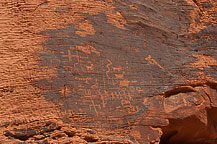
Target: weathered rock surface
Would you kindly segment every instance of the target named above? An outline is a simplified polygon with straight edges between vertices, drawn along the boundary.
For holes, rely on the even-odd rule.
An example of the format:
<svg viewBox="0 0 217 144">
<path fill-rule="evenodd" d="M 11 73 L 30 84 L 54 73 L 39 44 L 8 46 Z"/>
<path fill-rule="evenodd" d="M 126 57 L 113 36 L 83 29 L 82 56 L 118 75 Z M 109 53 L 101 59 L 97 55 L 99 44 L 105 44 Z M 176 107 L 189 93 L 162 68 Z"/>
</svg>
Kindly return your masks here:
<svg viewBox="0 0 217 144">
<path fill-rule="evenodd" d="M 217 2 L 213 0 L 15 0 L 1 0 L 0 5 L 0 99 L 0 143 L 4 144 L 11 143 L 34 143 L 43 144 L 54 143 L 67 144 L 94 143 L 101 144 L 110 143 L 173 144 L 205 144 L 212 144 L 217 143 L 217 71 L 216 8 Z"/>
</svg>

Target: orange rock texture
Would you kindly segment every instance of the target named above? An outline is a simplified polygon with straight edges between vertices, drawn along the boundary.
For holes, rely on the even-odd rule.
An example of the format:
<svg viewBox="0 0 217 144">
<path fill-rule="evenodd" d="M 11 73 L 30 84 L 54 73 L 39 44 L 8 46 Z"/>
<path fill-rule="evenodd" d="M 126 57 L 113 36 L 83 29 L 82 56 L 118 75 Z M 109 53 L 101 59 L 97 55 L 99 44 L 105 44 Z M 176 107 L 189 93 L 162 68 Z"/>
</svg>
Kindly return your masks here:
<svg viewBox="0 0 217 144">
<path fill-rule="evenodd" d="M 213 0 L 0 0 L 0 144 L 84 144 L 88 143 L 99 144 L 217 144 L 217 30 L 216 23 L 217 11 L 217 2 Z"/>
</svg>

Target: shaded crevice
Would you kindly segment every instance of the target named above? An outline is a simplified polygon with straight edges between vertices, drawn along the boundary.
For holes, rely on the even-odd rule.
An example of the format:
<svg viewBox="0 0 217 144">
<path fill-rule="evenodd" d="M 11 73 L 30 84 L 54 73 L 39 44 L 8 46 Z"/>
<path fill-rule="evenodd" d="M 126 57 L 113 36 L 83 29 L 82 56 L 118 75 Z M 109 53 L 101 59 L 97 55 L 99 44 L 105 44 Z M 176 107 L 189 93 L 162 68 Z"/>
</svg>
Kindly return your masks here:
<svg viewBox="0 0 217 144">
<path fill-rule="evenodd" d="M 207 119 L 207 124 L 205 124 L 198 119 L 195 115 L 182 119 L 169 119 L 169 124 L 166 126 L 161 127 L 163 134 L 160 139 L 160 144 L 184 144 L 182 143 L 189 144 L 212 144 L 217 143 L 217 117 L 216 112 L 217 114 L 217 108 L 208 108 L 210 109 L 206 109 L 207 113 L 207 115 L 202 119 Z"/>
<path fill-rule="evenodd" d="M 192 0 L 195 4 L 198 8 L 199 6 L 197 0 Z"/>
<path fill-rule="evenodd" d="M 213 89 L 217 90 L 217 83 L 214 81 L 208 81 L 204 82 L 194 83 L 184 85 L 180 85 L 163 93 L 164 97 L 166 97 L 166 98 L 171 96 L 176 95 L 180 93 L 186 93 L 195 92 L 197 91 L 193 88 L 198 87 L 204 86 L 206 85 Z"/>
<path fill-rule="evenodd" d="M 207 81 L 206 84 L 207 85 L 211 88 L 217 90 L 217 83 L 212 81 Z"/>
<path fill-rule="evenodd" d="M 90 142 L 97 142 L 98 140 L 98 139 L 92 136 L 85 136 L 84 139 L 85 141 Z"/>
<path fill-rule="evenodd" d="M 76 132 L 72 131 L 64 131 L 64 132 L 68 137 L 72 137 L 75 136 Z"/>
<path fill-rule="evenodd" d="M 193 2 L 199 10 L 202 14 L 203 12 L 201 9 L 197 0 L 192 0 Z"/>
<path fill-rule="evenodd" d="M 176 95 L 180 93 L 184 93 L 197 92 L 192 88 L 194 87 L 188 86 L 180 86 L 182 87 L 178 87 L 165 92 L 164 91 L 164 95 L 166 98 L 171 96 Z"/>
<path fill-rule="evenodd" d="M 171 141 L 169 140 L 179 132 L 176 130 L 170 130 L 172 131 L 168 131 L 166 132 L 164 131 L 162 138 L 161 136 L 160 144 L 166 144 L 169 142 L 167 141 Z"/>
</svg>

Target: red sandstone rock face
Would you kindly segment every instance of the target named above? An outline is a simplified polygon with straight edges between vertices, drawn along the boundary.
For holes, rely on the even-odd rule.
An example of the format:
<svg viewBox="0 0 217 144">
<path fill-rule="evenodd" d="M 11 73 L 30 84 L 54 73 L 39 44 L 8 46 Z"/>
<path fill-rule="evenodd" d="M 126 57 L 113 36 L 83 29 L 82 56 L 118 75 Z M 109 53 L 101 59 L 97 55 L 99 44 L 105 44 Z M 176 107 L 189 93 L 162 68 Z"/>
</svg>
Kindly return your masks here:
<svg viewBox="0 0 217 144">
<path fill-rule="evenodd" d="M 96 143 L 100 144 L 107 143 L 137 143 L 146 144 L 158 143 L 162 144 L 203 143 L 213 144 L 217 142 L 217 94 L 216 13 L 216 2 L 212 0 L 108 0 L 101 1 L 97 0 L 19 0 L 15 1 L 9 0 L 2 0 L 0 4 L 0 82 L 0 143 L 66 143 Z"/>
</svg>

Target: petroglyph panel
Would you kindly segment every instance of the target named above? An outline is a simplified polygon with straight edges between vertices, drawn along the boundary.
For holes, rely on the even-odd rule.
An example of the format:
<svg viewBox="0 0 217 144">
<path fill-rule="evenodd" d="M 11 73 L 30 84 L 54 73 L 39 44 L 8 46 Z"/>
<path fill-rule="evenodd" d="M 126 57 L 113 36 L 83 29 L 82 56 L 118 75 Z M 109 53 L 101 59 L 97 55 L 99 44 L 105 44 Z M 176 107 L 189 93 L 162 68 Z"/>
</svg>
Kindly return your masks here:
<svg viewBox="0 0 217 144">
<path fill-rule="evenodd" d="M 61 104 L 61 109 L 65 111 L 69 110 L 73 113 L 83 113 L 94 116 L 96 118 L 102 118 L 102 116 L 111 116 L 115 118 L 125 119 L 124 116 L 132 123 L 139 115 L 143 115 L 149 108 L 143 104 L 144 98 L 158 95 L 168 90 L 173 88 L 174 84 L 179 85 L 185 84 L 199 76 L 199 70 L 187 68 L 184 64 L 192 61 L 191 52 L 183 49 L 185 47 L 184 38 L 178 38 L 176 33 L 188 30 L 188 26 L 182 26 L 181 30 L 177 29 L 176 19 L 169 12 L 164 16 L 172 22 L 163 21 L 162 25 L 155 25 L 156 20 L 147 18 L 148 21 L 140 19 L 141 13 L 133 9 L 128 9 L 128 2 L 114 2 L 115 7 L 112 11 L 100 12 L 97 14 L 82 13 L 85 18 L 76 25 L 72 23 L 63 28 L 43 31 L 40 33 L 48 38 L 43 43 L 44 50 L 40 56 L 41 61 L 40 66 L 41 69 L 53 69 L 55 72 L 49 81 L 50 89 L 44 92 L 45 98 Z M 132 4 L 138 9 L 141 10 L 141 5 L 137 2 Z M 145 5 L 143 6 L 155 10 L 155 6 Z M 175 15 L 180 16 L 179 10 L 173 10 Z M 174 25 L 174 28 L 169 27 L 169 25 Z M 111 19 L 112 14 L 116 16 Z M 187 72 L 189 76 L 185 77 Z"/>
</svg>

